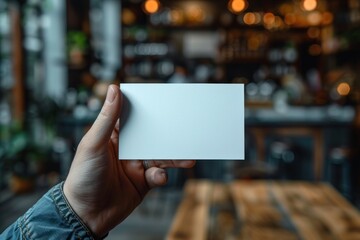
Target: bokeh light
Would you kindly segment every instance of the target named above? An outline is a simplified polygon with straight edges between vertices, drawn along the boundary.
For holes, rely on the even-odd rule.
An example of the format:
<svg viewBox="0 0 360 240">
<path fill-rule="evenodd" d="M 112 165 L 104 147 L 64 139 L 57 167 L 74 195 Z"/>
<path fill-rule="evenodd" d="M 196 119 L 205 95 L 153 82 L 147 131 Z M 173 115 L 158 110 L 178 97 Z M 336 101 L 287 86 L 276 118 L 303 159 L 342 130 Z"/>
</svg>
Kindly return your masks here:
<svg viewBox="0 0 360 240">
<path fill-rule="evenodd" d="M 171 20 L 172 24 L 176 25 L 180 25 L 183 24 L 184 20 L 184 12 L 183 14 L 182 10 L 178 9 L 174 9 L 170 11 Z"/>
<path fill-rule="evenodd" d="M 188 9 L 187 16 L 188 20 L 192 23 L 200 23 L 204 21 L 206 15 L 203 9 L 199 6 L 192 6 L 192 7 Z"/>
<path fill-rule="evenodd" d="M 267 12 L 269 13 L 265 13 L 263 18 L 264 24 L 272 26 L 270 25 L 273 25 L 275 22 L 275 15 L 273 13 Z"/>
<path fill-rule="evenodd" d="M 248 5 L 246 0 L 230 0 L 228 4 L 228 7 L 230 11 L 236 14 L 243 12 L 247 7 L 247 5 Z"/>
<path fill-rule="evenodd" d="M 345 82 L 343 82 L 339 84 L 337 88 L 337 91 L 340 96 L 345 96 L 349 95 L 349 94 L 351 90 L 351 88 L 349 84 Z"/>
<path fill-rule="evenodd" d="M 122 12 L 122 22 L 127 25 L 129 25 L 133 24 L 136 20 L 136 16 L 134 12 L 132 10 L 125 8 Z"/>
<path fill-rule="evenodd" d="M 317 5 L 317 0 L 303 0 L 303 4 L 302 5 L 304 9 L 304 10 L 308 11 L 312 11 L 316 9 Z"/>
<path fill-rule="evenodd" d="M 255 13 L 249 12 L 245 14 L 243 18 L 244 23 L 248 25 L 252 25 L 256 23 L 256 15 L 254 14 Z"/>
<path fill-rule="evenodd" d="M 319 28 L 315 27 L 310 27 L 307 32 L 308 37 L 311 38 L 318 38 L 320 37 L 320 33 L 321 33 Z"/>
<path fill-rule="evenodd" d="M 334 18 L 332 13 L 330 12 L 324 12 L 322 15 L 322 22 L 324 25 L 328 25 L 332 23 L 333 22 L 333 18 Z"/>
<path fill-rule="evenodd" d="M 321 46 L 318 44 L 312 44 L 309 48 L 309 54 L 313 56 L 317 56 L 321 54 L 322 50 Z"/>
<path fill-rule="evenodd" d="M 314 11 L 310 13 L 309 13 L 307 17 L 308 22 L 309 24 L 314 26 L 315 25 L 319 25 L 321 23 L 322 19 L 322 14 L 318 11 Z"/>
<path fill-rule="evenodd" d="M 282 18 L 280 16 L 276 16 L 275 18 L 274 25 L 275 28 L 280 28 L 284 25 L 283 22 Z"/>
<path fill-rule="evenodd" d="M 159 10 L 160 6 L 160 2 L 157 0 L 146 0 L 144 3 L 143 7 L 145 12 L 149 14 L 153 14 L 157 12 Z"/>
</svg>

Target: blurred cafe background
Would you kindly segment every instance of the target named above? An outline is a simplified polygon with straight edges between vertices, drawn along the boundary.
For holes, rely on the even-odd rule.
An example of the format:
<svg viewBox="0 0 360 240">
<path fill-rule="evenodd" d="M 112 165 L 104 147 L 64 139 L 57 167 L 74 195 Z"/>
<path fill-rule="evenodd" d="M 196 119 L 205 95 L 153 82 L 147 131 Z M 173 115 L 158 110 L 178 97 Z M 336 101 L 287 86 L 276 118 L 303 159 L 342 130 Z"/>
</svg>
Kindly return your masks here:
<svg viewBox="0 0 360 240">
<path fill-rule="evenodd" d="M 210 83 L 245 84 L 246 113 L 245 117 L 246 161 L 198 161 L 196 167 L 190 170 L 168 170 L 169 182 L 167 186 L 152 191 L 141 206 L 122 224 L 109 234 L 108 239 L 307 239 L 302 227 L 309 221 L 312 233 L 323 231 L 316 239 L 360 239 L 360 218 L 357 212 L 360 204 L 360 0 L 151 0 L 80 0 L 76 1 L 38 0 L 0 0 L 0 232 L 24 212 L 50 187 L 65 179 L 78 142 L 94 120 L 102 105 L 107 87 L 110 83 Z M 253 199 L 268 193 L 271 210 L 260 219 L 247 219 L 244 208 L 252 195 Z M 278 201 L 269 186 L 292 184 Z M 301 205 L 303 211 L 314 217 L 301 223 L 292 210 Z M 321 186 L 331 187 L 337 200 L 325 200 L 325 190 L 312 189 Z M 262 202 L 254 200 L 250 215 L 262 208 Z M 287 227 L 273 225 L 280 214 Z M 193 205 L 186 202 L 195 195 L 203 195 Z M 186 210 L 187 205 L 202 206 L 201 211 Z M 319 209 L 311 211 L 314 201 L 319 204 Z M 300 201 L 305 195 L 310 196 L 307 201 Z M 343 204 L 334 210 L 335 202 Z M 266 187 L 265 193 L 256 183 Z M 190 229 L 189 225 L 197 226 L 196 230 Z M 183 215 L 189 211 L 195 215 Z M 271 220 L 267 226 L 266 218 Z"/>
</svg>

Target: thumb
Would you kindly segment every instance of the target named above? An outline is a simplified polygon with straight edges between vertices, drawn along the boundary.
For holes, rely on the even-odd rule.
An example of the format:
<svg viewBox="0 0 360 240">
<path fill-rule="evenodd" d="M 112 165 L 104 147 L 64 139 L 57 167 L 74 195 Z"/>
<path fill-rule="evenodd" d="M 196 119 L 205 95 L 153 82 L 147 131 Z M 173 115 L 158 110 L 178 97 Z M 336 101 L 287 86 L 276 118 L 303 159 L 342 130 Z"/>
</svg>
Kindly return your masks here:
<svg viewBox="0 0 360 240">
<path fill-rule="evenodd" d="M 95 147 L 99 147 L 103 145 L 107 145 L 108 142 L 114 129 L 114 127 L 119 117 L 121 110 L 122 101 L 122 97 L 119 86 L 114 85 L 109 85 L 107 92 L 106 99 L 100 112 L 97 118 L 94 123 L 90 129 L 84 137 L 84 139 L 89 146 Z"/>
<path fill-rule="evenodd" d="M 168 177 L 167 173 L 165 169 L 155 167 L 151 167 L 145 171 L 145 178 L 149 187 L 152 188 L 159 187 L 164 185 L 167 183 Z"/>
</svg>

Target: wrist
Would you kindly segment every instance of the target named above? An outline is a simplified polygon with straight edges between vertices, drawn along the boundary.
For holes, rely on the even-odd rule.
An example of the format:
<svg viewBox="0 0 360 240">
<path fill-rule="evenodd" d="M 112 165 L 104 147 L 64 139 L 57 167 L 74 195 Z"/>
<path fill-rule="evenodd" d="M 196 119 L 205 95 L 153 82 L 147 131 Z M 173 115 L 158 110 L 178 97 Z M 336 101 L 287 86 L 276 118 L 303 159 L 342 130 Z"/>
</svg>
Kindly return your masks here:
<svg viewBox="0 0 360 240">
<path fill-rule="evenodd" d="M 95 239 L 103 239 L 107 236 L 109 232 L 105 230 L 101 227 L 102 225 L 97 220 L 96 215 L 92 217 L 89 213 L 88 215 L 89 208 L 77 200 L 73 195 L 67 183 L 67 181 L 65 181 L 63 185 L 63 191 L 64 197 L 67 202 L 68 206 L 72 209 L 74 213 L 78 218 L 79 220 L 87 229 L 92 234 Z"/>
</svg>

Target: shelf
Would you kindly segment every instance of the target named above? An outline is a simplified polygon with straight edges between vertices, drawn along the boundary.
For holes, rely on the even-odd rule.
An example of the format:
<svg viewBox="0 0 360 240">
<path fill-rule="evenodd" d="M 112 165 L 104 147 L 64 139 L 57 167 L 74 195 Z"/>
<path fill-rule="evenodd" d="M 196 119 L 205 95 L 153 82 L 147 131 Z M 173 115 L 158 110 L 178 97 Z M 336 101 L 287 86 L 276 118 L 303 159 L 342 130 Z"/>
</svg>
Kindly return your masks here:
<svg viewBox="0 0 360 240">
<path fill-rule="evenodd" d="M 86 70 L 87 66 L 88 65 L 84 63 L 84 64 L 77 65 L 73 64 L 68 64 L 68 69 L 71 70 Z"/>
<path fill-rule="evenodd" d="M 277 35 L 280 33 L 288 35 L 289 34 L 300 33 L 302 34 L 308 30 L 312 26 L 290 27 L 286 28 L 277 30 L 269 30 L 262 25 L 248 25 L 236 23 L 225 25 L 217 23 L 206 25 L 159 25 L 145 24 L 127 25 L 123 25 L 123 29 L 145 29 L 153 31 L 164 31 L 168 32 L 181 31 L 206 31 L 223 30 L 228 31 L 237 30 L 241 31 L 246 30 L 262 32 L 267 32 L 271 34 Z M 360 23 L 359 26 L 360 28 Z"/>
<path fill-rule="evenodd" d="M 350 61 L 354 63 L 358 61 L 355 60 L 358 60 L 358 56 L 360 52 L 360 47 L 358 46 L 354 46 L 356 47 L 351 47 L 340 49 L 337 50 L 329 53 L 324 53 L 319 57 L 326 57 L 324 58 L 333 57 L 346 56 Z"/>
<path fill-rule="evenodd" d="M 335 24 L 334 26 L 337 32 L 339 33 L 350 32 L 354 30 L 360 30 L 360 22 L 356 23 L 344 24 Z"/>
<path fill-rule="evenodd" d="M 266 58 L 264 57 L 241 57 L 239 58 L 238 58 L 230 60 L 221 60 L 220 59 L 219 64 L 244 64 L 253 63 L 260 64 L 265 62 L 266 60 Z"/>
</svg>

